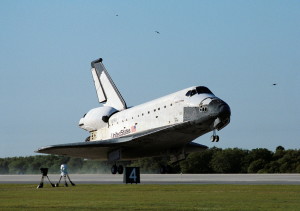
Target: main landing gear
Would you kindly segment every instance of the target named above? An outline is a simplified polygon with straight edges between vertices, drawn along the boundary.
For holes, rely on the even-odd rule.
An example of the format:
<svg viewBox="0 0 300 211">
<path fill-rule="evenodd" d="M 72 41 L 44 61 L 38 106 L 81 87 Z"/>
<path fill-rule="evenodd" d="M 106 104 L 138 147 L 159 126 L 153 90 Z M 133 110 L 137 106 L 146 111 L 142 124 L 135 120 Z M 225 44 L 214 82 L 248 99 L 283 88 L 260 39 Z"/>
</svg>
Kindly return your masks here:
<svg viewBox="0 0 300 211">
<path fill-rule="evenodd" d="M 211 142 L 218 142 L 219 140 L 219 136 L 215 134 L 217 133 L 215 132 L 217 131 L 213 130 L 213 135 L 211 137 Z"/>
<path fill-rule="evenodd" d="M 111 173 L 114 174 L 118 173 L 119 174 L 123 174 L 124 170 L 124 167 L 121 165 L 117 166 L 116 164 L 112 166 L 111 169 Z"/>
</svg>

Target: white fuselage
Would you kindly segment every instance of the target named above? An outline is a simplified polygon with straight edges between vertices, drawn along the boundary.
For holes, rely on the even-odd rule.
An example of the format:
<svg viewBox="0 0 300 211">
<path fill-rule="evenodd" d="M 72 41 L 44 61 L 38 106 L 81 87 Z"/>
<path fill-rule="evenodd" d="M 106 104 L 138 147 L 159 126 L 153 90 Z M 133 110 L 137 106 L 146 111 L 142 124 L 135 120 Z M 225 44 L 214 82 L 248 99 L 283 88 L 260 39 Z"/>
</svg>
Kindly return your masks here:
<svg viewBox="0 0 300 211">
<path fill-rule="evenodd" d="M 190 97 L 185 95 L 187 92 L 196 87 L 191 87 L 163 97 L 156 99 L 152 101 L 120 111 L 110 116 L 108 123 L 104 124 L 102 128 L 99 128 L 90 132 L 90 141 L 107 140 L 105 139 L 117 138 L 134 133 L 146 131 L 155 128 L 164 127 L 162 126 L 172 125 L 184 122 L 184 107 L 199 107 L 202 102 L 202 106 L 204 106 L 210 102 L 212 98 L 217 98 L 212 94 L 205 94 L 195 95 Z M 79 121 L 84 123 L 84 120 Z"/>
</svg>

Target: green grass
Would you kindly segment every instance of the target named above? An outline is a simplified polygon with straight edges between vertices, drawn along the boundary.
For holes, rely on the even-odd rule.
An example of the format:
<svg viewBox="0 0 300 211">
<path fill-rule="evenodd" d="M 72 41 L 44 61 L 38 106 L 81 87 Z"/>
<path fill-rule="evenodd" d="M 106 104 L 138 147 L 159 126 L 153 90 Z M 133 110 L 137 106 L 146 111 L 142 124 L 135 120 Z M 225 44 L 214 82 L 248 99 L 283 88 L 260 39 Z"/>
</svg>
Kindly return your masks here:
<svg viewBox="0 0 300 211">
<path fill-rule="evenodd" d="M 300 186 L 294 185 L 145 185 L 141 184 L 135 185 L 83 185 L 79 184 L 75 186 L 53 188 L 46 183 L 42 189 L 36 189 L 37 185 L 7 184 L 0 184 L 0 210 L 101 210 L 184 210 L 283 210 L 300 210 Z"/>
</svg>

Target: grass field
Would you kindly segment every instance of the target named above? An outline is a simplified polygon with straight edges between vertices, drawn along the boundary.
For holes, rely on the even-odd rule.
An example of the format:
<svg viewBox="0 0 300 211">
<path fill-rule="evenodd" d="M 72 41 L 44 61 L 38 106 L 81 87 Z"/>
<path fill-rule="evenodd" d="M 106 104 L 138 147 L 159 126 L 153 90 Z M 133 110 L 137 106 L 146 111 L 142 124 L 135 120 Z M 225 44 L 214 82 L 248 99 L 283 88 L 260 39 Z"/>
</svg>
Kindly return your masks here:
<svg viewBox="0 0 300 211">
<path fill-rule="evenodd" d="M 82 185 L 54 188 L 47 184 L 41 189 L 36 189 L 37 185 L 19 184 L 0 184 L 0 210 L 173 210 L 273 210 L 300 210 L 300 186 L 294 185 L 140 185 Z"/>
</svg>

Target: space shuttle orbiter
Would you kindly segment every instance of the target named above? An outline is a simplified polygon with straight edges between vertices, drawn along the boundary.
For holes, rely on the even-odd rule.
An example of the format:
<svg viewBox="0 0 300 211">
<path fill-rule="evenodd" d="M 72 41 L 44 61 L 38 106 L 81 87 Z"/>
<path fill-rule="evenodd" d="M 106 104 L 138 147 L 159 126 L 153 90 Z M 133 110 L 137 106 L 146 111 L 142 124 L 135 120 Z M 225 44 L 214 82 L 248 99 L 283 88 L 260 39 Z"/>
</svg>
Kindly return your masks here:
<svg viewBox="0 0 300 211">
<path fill-rule="evenodd" d="M 231 110 L 228 104 L 216 96 L 206 86 L 193 86 L 142 104 L 128 108 L 122 96 L 106 70 L 101 58 L 91 63 L 91 69 L 99 102 L 104 105 L 90 110 L 79 120 L 79 126 L 83 129 L 89 131 L 89 137 L 83 142 L 79 142 L 47 146 L 39 148 L 36 152 L 43 153 L 102 160 L 107 160 L 115 163 L 111 170 L 113 174 L 118 173 L 123 173 L 123 165 L 116 167 L 116 162 L 122 160 L 133 160 L 145 157 L 169 157 L 172 162 L 177 162 L 186 158 L 189 153 L 204 150 L 208 147 L 191 141 L 209 132 L 213 131 L 212 142 L 218 142 L 220 137 L 216 134 L 216 130 L 220 130 L 230 123 Z"/>
</svg>

